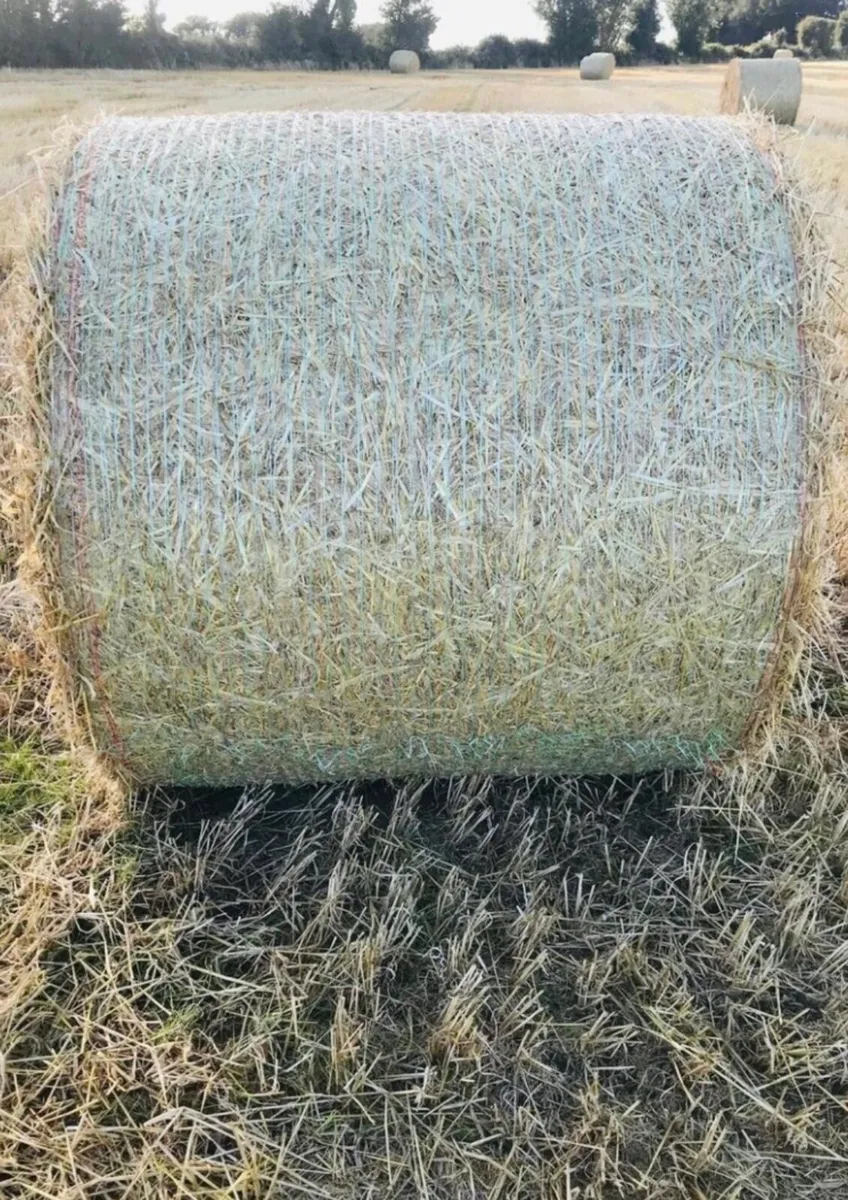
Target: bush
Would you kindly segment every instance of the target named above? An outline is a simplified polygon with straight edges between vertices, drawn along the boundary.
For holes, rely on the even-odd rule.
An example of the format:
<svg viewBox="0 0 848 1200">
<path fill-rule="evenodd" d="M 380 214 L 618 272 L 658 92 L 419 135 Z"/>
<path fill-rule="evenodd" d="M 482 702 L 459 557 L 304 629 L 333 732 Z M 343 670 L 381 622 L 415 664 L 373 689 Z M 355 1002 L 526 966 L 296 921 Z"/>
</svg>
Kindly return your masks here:
<svg viewBox="0 0 848 1200">
<path fill-rule="evenodd" d="M 432 69 L 471 69 L 474 65 L 474 50 L 469 46 L 457 45 L 441 50 L 428 50 L 427 55 L 427 68 Z"/>
<path fill-rule="evenodd" d="M 474 53 L 473 60 L 475 67 L 482 69 L 505 69 L 515 66 L 517 59 L 516 48 L 509 38 L 503 35 L 491 35 L 480 42 Z"/>
<path fill-rule="evenodd" d="M 842 54 L 848 54 L 848 8 L 845 8 L 837 20 L 834 35 L 834 39 L 833 44 L 835 49 Z"/>
<path fill-rule="evenodd" d="M 670 65 L 676 63 L 678 56 L 676 50 L 664 42 L 658 41 L 655 47 L 654 59 L 660 65 Z"/>
<path fill-rule="evenodd" d="M 702 61 L 706 63 L 719 63 L 728 61 L 732 56 L 732 49 L 724 44 L 715 42 L 709 42 L 704 44 L 702 52 Z"/>
<path fill-rule="evenodd" d="M 758 59 L 767 59 L 772 58 L 776 47 L 772 41 L 766 39 L 762 39 L 745 47 L 747 53 L 747 57 Z"/>
<path fill-rule="evenodd" d="M 526 68 L 546 68 L 551 66 L 551 54 L 549 45 L 536 39 L 528 38 L 515 39 L 514 45 L 518 64 Z"/>
<path fill-rule="evenodd" d="M 799 45 L 813 57 L 826 57 L 833 53 L 837 21 L 823 17 L 808 16 L 799 23 L 797 31 Z"/>
</svg>

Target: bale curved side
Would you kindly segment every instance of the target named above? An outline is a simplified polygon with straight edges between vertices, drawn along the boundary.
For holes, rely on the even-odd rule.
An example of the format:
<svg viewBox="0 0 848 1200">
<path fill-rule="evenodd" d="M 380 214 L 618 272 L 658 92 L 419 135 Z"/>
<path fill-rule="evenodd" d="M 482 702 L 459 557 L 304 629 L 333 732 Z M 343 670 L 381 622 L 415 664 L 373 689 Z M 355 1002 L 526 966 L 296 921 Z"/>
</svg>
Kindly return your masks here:
<svg viewBox="0 0 848 1200">
<path fill-rule="evenodd" d="M 798 247 L 772 164 L 738 123 L 714 119 L 279 113 L 250 116 L 108 120 L 80 142 L 55 205 L 49 279 L 56 335 L 48 371 L 57 567 L 69 660 L 86 693 L 96 744 L 133 779 L 187 783 L 477 772 L 629 771 L 701 763 L 739 744 L 763 700 L 763 678 L 776 678 L 782 631 L 807 559 L 800 499 L 808 452 L 802 416 L 807 368 L 799 327 Z"/>
<path fill-rule="evenodd" d="M 794 59 L 794 54 L 792 50 L 784 47 L 774 50 L 773 59 L 781 60 L 784 59 Z"/>
<path fill-rule="evenodd" d="M 614 54 L 603 52 L 595 52 L 581 59 L 580 66 L 580 78 L 584 80 L 596 81 L 611 79 L 616 62 Z"/>
<path fill-rule="evenodd" d="M 792 125 L 796 120 L 801 98 L 802 86 L 801 64 L 796 60 L 776 57 L 770 60 L 732 59 L 728 66 L 721 98 L 721 112 L 735 114 L 750 109 L 771 118 L 778 124 Z"/>
</svg>

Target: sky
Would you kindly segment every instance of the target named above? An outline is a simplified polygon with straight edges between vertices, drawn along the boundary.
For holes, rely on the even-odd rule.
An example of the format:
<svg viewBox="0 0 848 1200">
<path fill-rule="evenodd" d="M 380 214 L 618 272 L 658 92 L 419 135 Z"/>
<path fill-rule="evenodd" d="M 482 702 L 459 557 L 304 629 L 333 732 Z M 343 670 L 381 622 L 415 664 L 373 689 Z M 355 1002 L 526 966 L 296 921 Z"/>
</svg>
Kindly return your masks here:
<svg viewBox="0 0 848 1200">
<path fill-rule="evenodd" d="M 430 0 L 440 23 L 431 39 L 431 45 L 437 49 L 459 44 L 477 45 L 486 35 L 500 33 L 511 37 L 534 37 L 544 39 L 546 35 L 545 27 L 533 11 L 531 0 Z M 357 19 L 362 24 L 378 20 L 383 0 L 358 0 Z M 210 0 L 210 3 L 223 2 L 227 0 Z"/>
<path fill-rule="evenodd" d="M 531 0 L 430 0 L 440 21 L 430 44 L 436 49 L 456 44 L 476 45 L 483 37 L 497 32 L 512 37 L 545 37 L 544 25 L 533 12 Z M 224 22 L 239 11 L 262 10 L 270 6 L 270 0 L 159 0 L 159 6 L 166 18 L 166 27 L 172 28 L 186 17 L 200 13 L 215 21 Z M 377 21 L 384 0 L 358 0 L 357 22 L 365 24 Z M 136 0 L 127 7 L 139 12 L 143 6 L 142 0 Z"/>
</svg>

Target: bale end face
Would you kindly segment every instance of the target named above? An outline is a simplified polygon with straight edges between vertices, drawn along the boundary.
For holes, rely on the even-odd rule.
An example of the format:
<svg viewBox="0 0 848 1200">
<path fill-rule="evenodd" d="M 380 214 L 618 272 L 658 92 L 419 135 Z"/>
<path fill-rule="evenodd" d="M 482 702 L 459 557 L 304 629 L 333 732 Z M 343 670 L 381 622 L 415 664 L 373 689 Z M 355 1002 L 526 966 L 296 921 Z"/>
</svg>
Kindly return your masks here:
<svg viewBox="0 0 848 1200">
<path fill-rule="evenodd" d="M 420 60 L 416 52 L 405 50 L 396 50 L 391 56 L 389 62 L 389 68 L 392 73 L 399 74 L 406 74 L 418 72 L 420 69 Z"/>
<path fill-rule="evenodd" d="M 584 80 L 595 81 L 611 79 L 615 65 L 615 57 L 612 53 L 596 52 L 583 58 L 580 63 L 580 78 Z"/>
</svg>

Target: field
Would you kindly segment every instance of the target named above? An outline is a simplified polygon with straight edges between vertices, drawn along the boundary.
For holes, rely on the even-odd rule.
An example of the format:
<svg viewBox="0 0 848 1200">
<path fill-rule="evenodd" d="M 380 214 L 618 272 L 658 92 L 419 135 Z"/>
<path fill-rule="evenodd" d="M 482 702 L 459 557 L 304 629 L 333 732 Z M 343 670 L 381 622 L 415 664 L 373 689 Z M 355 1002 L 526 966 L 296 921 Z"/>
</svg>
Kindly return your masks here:
<svg viewBox="0 0 848 1200">
<path fill-rule="evenodd" d="M 49 680 L 31 642 L 32 609 L 14 578 L 19 548 L 7 526 L 2 548 L 0 702 L 6 725 L 0 756 L 0 1194 L 13 1200 L 269 1200 L 276 1198 L 486 1200 L 837 1200 L 848 1197 L 848 771 L 842 755 L 848 728 L 847 656 L 838 643 L 815 647 L 769 757 L 703 776 L 508 782 L 477 779 L 436 784 L 122 796 L 92 775 L 52 732 L 45 718 Z M 51 146 L 57 124 L 84 122 L 100 112 L 153 113 L 278 108 L 715 112 L 723 70 L 707 67 L 620 71 L 610 84 L 580 84 L 573 72 L 425 73 L 418 77 L 253 73 L 0 72 L 0 265 L 7 270 L 24 254 L 26 216 L 38 186 L 33 155 Z M 848 216 L 848 62 L 807 65 L 799 126 L 785 137 L 786 151 L 818 191 L 817 210 L 844 285 Z M 0 480 L 6 521 L 21 502 L 16 462 L 8 440 Z M 0 347 L 0 381 L 15 402 L 9 336 Z M 17 317 L 0 291 L 1 336 Z M 836 615 L 848 613 L 838 586 L 831 597 Z"/>
</svg>

